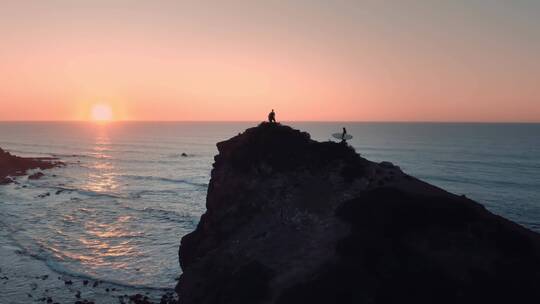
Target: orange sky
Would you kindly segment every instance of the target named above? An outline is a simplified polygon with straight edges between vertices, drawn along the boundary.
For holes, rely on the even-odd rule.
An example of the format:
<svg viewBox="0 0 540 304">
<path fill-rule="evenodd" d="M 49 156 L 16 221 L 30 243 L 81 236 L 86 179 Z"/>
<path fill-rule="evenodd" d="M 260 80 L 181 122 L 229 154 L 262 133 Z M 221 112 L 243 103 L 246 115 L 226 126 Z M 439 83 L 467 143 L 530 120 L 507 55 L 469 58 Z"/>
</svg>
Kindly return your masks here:
<svg viewBox="0 0 540 304">
<path fill-rule="evenodd" d="M 263 120 L 271 108 L 276 109 L 278 120 L 419 121 L 540 121 L 540 1 L 395 1 L 393 5 L 379 1 L 331 1 L 301 0 L 280 4 L 268 1 L 103 1 L 51 1 L 12 1 L 0 4 L 0 120 L 87 120 L 94 104 L 109 104 L 116 120 Z"/>
</svg>

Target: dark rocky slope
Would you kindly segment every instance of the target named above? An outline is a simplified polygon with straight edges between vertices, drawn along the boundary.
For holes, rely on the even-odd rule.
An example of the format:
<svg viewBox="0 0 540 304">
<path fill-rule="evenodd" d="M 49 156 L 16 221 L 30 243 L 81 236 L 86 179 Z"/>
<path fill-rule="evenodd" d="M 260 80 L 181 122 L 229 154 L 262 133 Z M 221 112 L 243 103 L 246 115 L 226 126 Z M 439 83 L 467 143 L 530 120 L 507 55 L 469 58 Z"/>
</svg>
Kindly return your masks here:
<svg viewBox="0 0 540 304">
<path fill-rule="evenodd" d="M 177 287 L 181 303 L 440 303 L 538 303 L 540 299 L 540 239 L 539 235 L 489 212 L 481 205 L 464 197 L 451 194 L 407 175 L 390 163 L 378 164 L 362 158 L 345 144 L 311 141 L 308 134 L 280 125 L 263 124 L 218 144 L 219 153 L 216 157 L 207 197 L 207 209 L 196 230 L 182 239 L 179 254 L 183 271 Z"/>
<path fill-rule="evenodd" d="M 11 154 L 7 152 L 0 148 L 0 184 L 7 184 L 14 181 L 8 176 L 16 176 L 25 175 L 27 170 L 32 169 L 48 169 L 62 165 L 62 163 L 52 158 L 31 158 L 19 157 Z M 31 177 L 35 179 L 42 176 L 42 174 L 36 174 Z"/>
</svg>

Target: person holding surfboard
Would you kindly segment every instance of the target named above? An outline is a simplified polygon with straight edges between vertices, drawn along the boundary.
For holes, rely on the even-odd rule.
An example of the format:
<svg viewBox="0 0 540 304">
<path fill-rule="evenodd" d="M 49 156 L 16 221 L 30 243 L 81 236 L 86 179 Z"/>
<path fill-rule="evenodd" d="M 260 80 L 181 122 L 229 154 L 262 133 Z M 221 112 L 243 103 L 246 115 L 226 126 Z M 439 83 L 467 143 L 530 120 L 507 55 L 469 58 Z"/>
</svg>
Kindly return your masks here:
<svg viewBox="0 0 540 304">
<path fill-rule="evenodd" d="M 343 141 L 347 140 L 345 138 L 347 134 L 346 128 L 344 127 L 343 126 L 342 138 L 341 136 L 342 140 Z"/>
<path fill-rule="evenodd" d="M 347 133 L 347 131 L 345 127 L 343 127 L 342 130 L 343 130 L 342 133 L 336 133 L 332 134 L 333 137 L 337 139 L 341 139 L 342 144 L 343 143 L 346 143 L 346 141 L 352 139 L 353 137 Z"/>
<path fill-rule="evenodd" d="M 275 114 L 274 109 L 271 109 L 273 110 L 269 113 L 268 118 L 269 122 L 272 123 L 276 123 Z"/>
</svg>

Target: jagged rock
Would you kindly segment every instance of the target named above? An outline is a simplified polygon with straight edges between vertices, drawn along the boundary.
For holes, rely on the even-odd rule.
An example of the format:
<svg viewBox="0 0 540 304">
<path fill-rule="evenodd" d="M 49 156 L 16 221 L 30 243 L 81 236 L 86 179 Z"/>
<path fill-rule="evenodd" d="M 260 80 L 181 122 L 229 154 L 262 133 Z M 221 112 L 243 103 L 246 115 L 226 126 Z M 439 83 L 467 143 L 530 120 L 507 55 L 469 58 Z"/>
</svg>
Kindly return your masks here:
<svg viewBox="0 0 540 304">
<path fill-rule="evenodd" d="M 14 181 L 7 176 L 18 176 L 26 174 L 26 171 L 32 169 L 40 169 L 42 170 L 60 166 L 64 164 L 63 163 L 51 158 L 29 158 L 19 157 L 11 154 L 7 152 L 0 148 L 0 185 L 4 183 L 1 182 L 12 182 Z M 33 175 L 38 178 L 44 174 L 39 172 Z"/>
<path fill-rule="evenodd" d="M 182 238 L 179 255 L 183 272 L 176 287 L 180 303 L 376 303 L 532 303 L 540 298 L 540 235 L 493 214 L 472 200 L 452 194 L 407 175 L 396 167 L 377 164 L 360 157 L 353 149 L 343 144 L 313 141 L 308 134 L 285 126 L 264 123 L 217 145 L 219 153 L 216 157 L 207 196 L 207 211 L 202 217 L 195 231 Z"/>
</svg>

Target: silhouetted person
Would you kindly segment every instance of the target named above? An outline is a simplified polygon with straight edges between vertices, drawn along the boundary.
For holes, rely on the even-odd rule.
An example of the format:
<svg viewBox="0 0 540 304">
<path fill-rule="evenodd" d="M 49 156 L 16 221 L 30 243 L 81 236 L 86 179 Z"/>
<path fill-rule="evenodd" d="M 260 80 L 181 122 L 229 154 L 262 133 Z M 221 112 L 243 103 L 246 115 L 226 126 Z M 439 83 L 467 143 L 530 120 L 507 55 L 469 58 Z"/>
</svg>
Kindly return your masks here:
<svg viewBox="0 0 540 304">
<path fill-rule="evenodd" d="M 342 137 L 341 135 L 342 142 L 346 142 L 346 139 L 345 138 L 347 134 L 346 128 L 344 126 L 343 128 Z"/>
<path fill-rule="evenodd" d="M 274 110 L 272 109 L 273 110 L 269 113 L 268 118 L 269 122 L 272 123 L 276 123 L 275 114 Z"/>
</svg>

